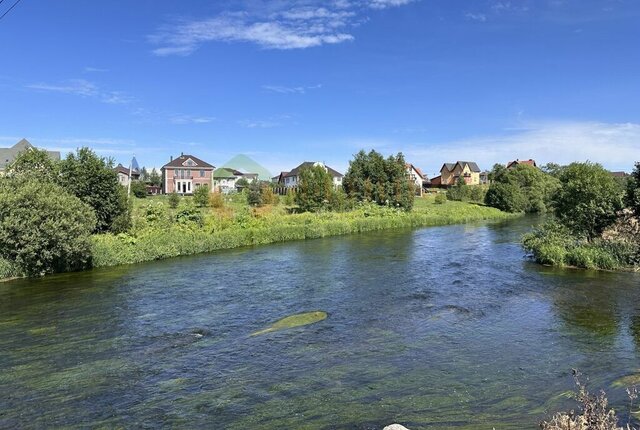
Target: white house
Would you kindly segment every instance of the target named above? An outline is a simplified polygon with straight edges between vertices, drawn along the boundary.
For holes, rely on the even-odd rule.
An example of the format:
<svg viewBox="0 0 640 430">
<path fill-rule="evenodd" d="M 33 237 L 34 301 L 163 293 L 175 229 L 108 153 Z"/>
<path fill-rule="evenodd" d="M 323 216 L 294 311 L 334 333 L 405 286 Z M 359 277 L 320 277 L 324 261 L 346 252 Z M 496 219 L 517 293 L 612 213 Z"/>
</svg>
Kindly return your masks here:
<svg viewBox="0 0 640 430">
<path fill-rule="evenodd" d="M 333 184 L 337 187 L 342 185 L 342 180 L 344 175 L 335 170 L 321 162 L 304 162 L 284 175 L 284 187 L 294 187 L 298 186 L 299 182 L 299 175 L 301 170 L 312 167 L 319 166 L 323 167 L 331 176 L 333 180 Z"/>
<path fill-rule="evenodd" d="M 136 169 L 132 169 L 130 178 L 130 170 L 128 167 L 124 167 L 121 163 L 113 169 L 116 171 L 119 183 L 123 186 L 127 187 L 131 180 L 135 181 L 140 179 L 140 172 Z"/>
<path fill-rule="evenodd" d="M 406 168 L 409 180 L 415 185 L 417 194 L 422 195 L 423 186 L 428 179 L 419 168 L 415 167 L 413 164 L 407 163 Z"/>
</svg>

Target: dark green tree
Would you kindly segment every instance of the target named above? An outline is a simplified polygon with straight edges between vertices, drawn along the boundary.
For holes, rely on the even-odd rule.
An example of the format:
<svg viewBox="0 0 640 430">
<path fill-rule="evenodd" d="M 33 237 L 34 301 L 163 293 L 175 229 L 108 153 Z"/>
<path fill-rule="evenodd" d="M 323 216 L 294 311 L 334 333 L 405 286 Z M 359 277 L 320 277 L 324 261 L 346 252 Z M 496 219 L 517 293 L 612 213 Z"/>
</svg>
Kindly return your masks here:
<svg viewBox="0 0 640 430">
<path fill-rule="evenodd" d="M 332 178 L 324 166 L 318 165 L 302 169 L 299 174 L 299 183 L 298 190 L 295 196 L 296 203 L 302 211 L 317 211 L 328 206 L 333 190 L 333 183 Z"/>
<path fill-rule="evenodd" d="M 150 185 L 159 186 L 161 186 L 162 182 L 162 180 L 161 176 L 154 167 L 149 175 L 148 181 Z"/>
<path fill-rule="evenodd" d="M 388 205 L 410 210 L 413 205 L 415 194 L 414 187 L 407 174 L 404 156 L 400 153 L 395 156 L 391 156 L 386 159 L 378 152 L 373 150 L 368 153 L 361 151 L 355 155 L 343 180 L 343 187 L 348 196 L 359 201 L 374 201 L 381 205 Z"/>
<path fill-rule="evenodd" d="M 63 188 L 93 208 L 97 220 L 95 228 L 96 232 L 118 231 L 122 226 L 130 223 L 130 209 L 126 195 L 123 191 L 123 187 L 119 184 L 116 173 L 113 169 L 113 161 L 97 156 L 90 148 L 80 148 L 75 154 L 71 153 L 60 163 L 60 173 L 58 182 Z M 114 225 L 119 227 L 114 229 Z"/>
<path fill-rule="evenodd" d="M 574 235 L 591 240 L 600 236 L 605 229 L 610 226 L 617 220 L 619 212 L 623 207 L 623 190 L 610 173 L 598 164 L 588 162 L 584 163 L 573 163 L 565 168 L 560 176 L 561 186 L 553 196 L 554 211 L 559 222 L 569 229 Z"/>
<path fill-rule="evenodd" d="M 0 180 L 0 256 L 15 263 L 26 274 L 31 275 L 78 270 L 89 267 L 91 263 L 91 246 L 90 235 L 95 226 L 96 218 L 92 209 L 78 198 L 70 194 L 63 188 L 49 181 L 43 181 L 32 178 L 10 178 Z"/>
<path fill-rule="evenodd" d="M 149 173 L 147 170 L 145 166 L 143 166 L 140 172 L 140 176 L 139 180 L 145 183 L 149 181 Z"/>
<path fill-rule="evenodd" d="M 248 186 L 247 199 L 247 203 L 251 206 L 262 206 L 263 202 L 262 198 L 261 185 L 259 181 L 254 179 Z"/>
<path fill-rule="evenodd" d="M 466 201 L 470 200 L 471 196 L 471 186 L 467 185 L 463 177 L 461 177 L 457 180 L 456 184 L 448 189 L 446 194 L 447 200 L 456 201 Z"/>
<path fill-rule="evenodd" d="M 553 194 L 559 186 L 559 181 L 555 178 L 532 166 L 520 164 L 513 168 L 503 170 L 494 166 L 493 180 L 485 197 L 485 204 L 509 212 L 544 213 L 551 207 Z"/>
<path fill-rule="evenodd" d="M 170 193 L 168 199 L 169 206 L 174 209 L 177 208 L 180 202 L 180 196 L 174 191 L 175 192 Z"/>
</svg>

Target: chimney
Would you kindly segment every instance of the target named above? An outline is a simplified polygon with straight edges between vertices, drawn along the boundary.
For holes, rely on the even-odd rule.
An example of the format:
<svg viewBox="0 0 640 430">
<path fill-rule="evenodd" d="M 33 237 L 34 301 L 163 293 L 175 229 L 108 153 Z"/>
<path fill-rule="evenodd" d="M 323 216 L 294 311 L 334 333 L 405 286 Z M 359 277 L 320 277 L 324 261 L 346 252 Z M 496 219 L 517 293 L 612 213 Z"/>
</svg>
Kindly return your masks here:
<svg viewBox="0 0 640 430">
<path fill-rule="evenodd" d="M 181 157 L 185 156 L 184 155 L 183 151 L 182 153 L 181 151 Z"/>
<path fill-rule="evenodd" d="M 170 162 L 173 161 L 173 157 L 171 154 L 170 158 Z"/>
</svg>

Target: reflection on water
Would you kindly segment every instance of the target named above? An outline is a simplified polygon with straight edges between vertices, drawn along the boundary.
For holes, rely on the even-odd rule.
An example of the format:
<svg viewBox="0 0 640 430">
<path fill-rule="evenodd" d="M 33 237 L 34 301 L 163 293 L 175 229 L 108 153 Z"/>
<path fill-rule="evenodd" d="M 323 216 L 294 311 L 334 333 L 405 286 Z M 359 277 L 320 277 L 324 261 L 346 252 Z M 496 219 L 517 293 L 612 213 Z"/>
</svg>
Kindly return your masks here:
<svg viewBox="0 0 640 430">
<path fill-rule="evenodd" d="M 610 386 L 617 378 L 637 372 L 640 365 L 640 275 L 552 269 L 538 266 L 524 259 L 517 240 L 537 220 L 527 218 L 503 224 L 479 224 L 333 238 L 238 250 L 125 267 L 0 284 L 0 428 L 33 427 L 211 427 L 237 429 L 294 428 L 298 429 L 375 428 L 398 420 L 413 429 L 537 428 L 537 422 L 552 411 L 572 405 L 560 394 L 571 388 L 570 368 L 578 368 L 589 376 L 592 386 L 609 388 L 612 404 L 625 411 L 624 389 Z M 319 310 L 329 313 L 327 320 L 253 337 L 248 335 L 286 316 Z"/>
</svg>

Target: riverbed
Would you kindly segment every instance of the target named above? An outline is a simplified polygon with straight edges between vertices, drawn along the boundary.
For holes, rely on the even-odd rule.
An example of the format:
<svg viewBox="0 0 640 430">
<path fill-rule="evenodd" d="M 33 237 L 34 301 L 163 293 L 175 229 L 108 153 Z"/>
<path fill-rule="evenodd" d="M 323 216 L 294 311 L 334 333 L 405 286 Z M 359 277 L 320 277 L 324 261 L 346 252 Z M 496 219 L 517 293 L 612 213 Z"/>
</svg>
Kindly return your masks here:
<svg viewBox="0 0 640 430">
<path fill-rule="evenodd" d="M 640 371 L 640 274 L 595 272 L 542 267 L 527 260 L 517 241 L 537 220 L 530 217 L 499 223 L 481 223 L 403 231 L 389 231 L 239 249 L 149 263 L 52 276 L 35 280 L 22 279 L 0 284 L 0 428 L 119 428 L 322 429 L 375 429 L 396 421 L 412 429 L 532 429 L 557 409 L 576 408 L 565 393 L 573 388 L 571 368 L 579 368 L 593 389 L 606 388 L 611 401 L 627 420 L 625 388 L 611 386 L 619 378 Z M 310 325 L 250 336 L 283 317 L 313 310 L 327 312 L 327 318 Z"/>
</svg>

